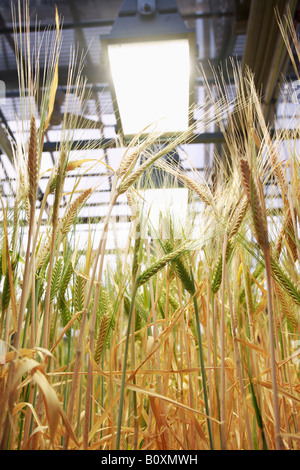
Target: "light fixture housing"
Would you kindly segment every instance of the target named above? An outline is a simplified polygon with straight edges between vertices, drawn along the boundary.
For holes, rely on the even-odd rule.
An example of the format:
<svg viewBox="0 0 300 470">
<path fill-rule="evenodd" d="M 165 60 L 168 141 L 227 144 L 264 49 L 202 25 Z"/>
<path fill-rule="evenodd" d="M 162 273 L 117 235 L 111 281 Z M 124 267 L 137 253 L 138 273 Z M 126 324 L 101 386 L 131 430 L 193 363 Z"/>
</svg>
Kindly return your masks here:
<svg viewBox="0 0 300 470">
<path fill-rule="evenodd" d="M 166 138 L 180 132 L 184 132 L 193 123 L 193 116 L 190 110 L 194 100 L 194 82 L 195 36 L 194 31 L 188 29 L 179 12 L 176 3 L 172 0 L 125 0 L 109 35 L 101 38 L 102 53 L 109 72 L 108 76 L 117 122 L 117 132 L 125 138 L 131 138 L 137 134 L 146 135 L 153 131 Z"/>
</svg>

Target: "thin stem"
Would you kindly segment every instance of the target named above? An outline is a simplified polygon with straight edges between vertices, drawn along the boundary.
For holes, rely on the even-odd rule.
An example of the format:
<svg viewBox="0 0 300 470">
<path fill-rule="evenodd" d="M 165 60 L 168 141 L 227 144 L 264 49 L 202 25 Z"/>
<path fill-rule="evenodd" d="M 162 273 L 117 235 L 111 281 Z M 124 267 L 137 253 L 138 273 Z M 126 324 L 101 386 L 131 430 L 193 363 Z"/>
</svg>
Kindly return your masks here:
<svg viewBox="0 0 300 470">
<path fill-rule="evenodd" d="M 122 373 L 121 386 L 119 407 L 116 436 L 116 450 L 118 451 L 120 448 L 120 441 L 122 421 L 124 401 L 124 397 L 126 376 L 126 370 L 128 354 L 131 325 L 134 307 L 135 299 L 138 287 L 138 283 L 136 278 L 136 280 L 133 287 L 129 313 L 128 318 L 128 322 L 126 338 L 124 355 Z"/>
<path fill-rule="evenodd" d="M 30 258 L 30 253 L 32 237 L 34 219 L 35 215 L 35 206 L 33 205 L 31 206 L 30 215 L 29 230 L 27 244 L 25 263 L 24 274 L 23 281 L 24 279 L 24 284 L 22 292 L 19 312 L 17 328 L 14 339 L 14 348 L 16 356 L 20 345 L 21 334 L 23 321 L 24 317 L 27 298 L 27 285 L 31 280 L 29 268 Z M 11 391 L 11 385 L 14 374 L 15 368 L 15 360 L 10 363 L 3 403 L 3 407 L 5 407 L 8 399 L 8 407 L 6 419 L 2 436 L 1 444 L 0 448 L 3 449 L 6 447 L 9 434 L 10 422 L 9 414 L 14 402 L 15 396 L 15 391 Z M 4 418 L 4 414 L 2 410 L 1 414 Z"/>
<path fill-rule="evenodd" d="M 277 372 L 277 368 L 275 354 L 274 329 L 273 301 L 272 294 L 272 283 L 271 266 L 270 245 L 264 250 L 264 254 L 266 267 L 267 295 L 268 303 L 269 333 L 270 350 L 271 370 L 272 387 L 273 399 L 274 416 L 275 424 L 275 434 L 276 450 L 283 450 L 283 444 L 282 439 L 280 433 L 280 414 L 278 394 Z"/>
<path fill-rule="evenodd" d="M 226 265 L 225 264 L 224 273 L 226 284 L 228 298 L 229 306 L 231 317 L 231 326 L 234 344 L 234 352 L 237 371 L 242 399 L 245 419 L 246 423 L 247 436 L 250 448 L 252 451 L 254 448 L 253 439 L 252 437 L 251 428 L 249 420 L 249 415 L 247 406 L 245 393 L 243 379 L 240 354 L 238 342 L 237 338 L 234 318 L 234 314 L 231 295 L 230 291 L 230 287 Z"/>
<path fill-rule="evenodd" d="M 100 259 L 98 275 L 98 281 L 96 286 L 94 303 L 90 326 L 90 349 L 92 355 L 93 353 L 94 347 L 95 327 L 97 308 L 100 290 L 102 275 L 106 244 L 109 221 L 113 208 L 118 196 L 116 189 L 117 181 L 117 175 L 115 175 L 112 186 L 111 198 L 108 210 L 104 224 L 102 237 L 99 244 L 98 253 L 100 255 Z M 89 356 L 86 393 L 85 414 L 84 425 L 83 444 L 83 448 L 87 450 L 88 444 L 88 437 L 90 413 L 90 404 L 92 384 L 92 362 Z M 90 301 L 95 274 L 95 270 L 98 262 L 99 255 L 98 254 L 95 261 L 93 274 L 91 279 L 89 293 L 86 302 L 86 309 L 88 306 Z"/>
<path fill-rule="evenodd" d="M 203 388 L 205 406 L 206 410 L 207 419 L 207 424 L 209 436 L 211 450 L 213 450 L 214 446 L 211 427 L 211 422 L 209 416 L 209 409 L 206 379 L 205 365 L 204 362 L 203 349 L 201 336 L 201 332 L 199 312 L 198 307 L 196 293 L 196 289 L 194 286 L 193 300 L 195 313 L 196 323 L 196 328 L 199 345 L 199 351 L 201 371 L 202 376 Z M 195 283 L 193 273 L 191 267 L 190 270 L 192 280 L 195 287 Z"/>
<path fill-rule="evenodd" d="M 226 402 L 225 363 L 225 281 L 226 259 L 226 254 L 228 242 L 228 236 L 226 231 L 225 233 L 223 245 L 222 268 L 222 294 L 221 303 L 221 327 L 220 331 L 221 337 L 221 399 L 220 403 L 221 407 L 221 445 L 223 450 L 226 450 Z"/>
<path fill-rule="evenodd" d="M 156 306 L 157 304 L 155 300 L 152 276 L 149 281 L 150 289 L 151 304 L 152 308 L 153 328 L 154 347 L 158 346 L 158 336 L 157 315 Z M 159 393 L 162 394 L 163 392 L 163 388 L 162 379 L 160 373 L 157 376 L 157 385 Z M 158 371 L 160 368 L 160 353 L 159 348 L 156 348 L 156 354 L 155 352 L 156 362 L 156 367 Z M 148 239 L 146 239 L 145 242 L 147 254 L 147 259 L 150 266 L 150 247 Z M 162 419 L 165 419 L 166 413 L 166 407 L 164 401 L 161 402 L 162 414 Z M 162 435 L 162 439 L 164 440 L 166 448 L 168 448 L 168 436 L 166 431 Z"/>
</svg>

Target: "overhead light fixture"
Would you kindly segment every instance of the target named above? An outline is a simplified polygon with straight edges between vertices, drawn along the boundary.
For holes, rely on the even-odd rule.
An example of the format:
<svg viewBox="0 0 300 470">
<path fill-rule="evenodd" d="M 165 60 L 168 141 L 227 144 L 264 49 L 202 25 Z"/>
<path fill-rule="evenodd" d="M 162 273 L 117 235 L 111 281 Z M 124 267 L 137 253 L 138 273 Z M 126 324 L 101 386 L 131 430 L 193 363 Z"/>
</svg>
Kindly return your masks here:
<svg viewBox="0 0 300 470">
<path fill-rule="evenodd" d="M 117 131 L 126 138 L 130 138 L 142 132 L 146 134 L 155 131 L 162 136 L 173 135 L 187 130 L 191 122 L 190 108 L 193 101 L 193 64 L 195 53 L 195 33 L 188 29 L 179 13 L 176 3 L 172 0 L 125 0 L 109 35 L 100 39 L 105 60 L 109 67 L 110 84 L 117 120 Z"/>
</svg>

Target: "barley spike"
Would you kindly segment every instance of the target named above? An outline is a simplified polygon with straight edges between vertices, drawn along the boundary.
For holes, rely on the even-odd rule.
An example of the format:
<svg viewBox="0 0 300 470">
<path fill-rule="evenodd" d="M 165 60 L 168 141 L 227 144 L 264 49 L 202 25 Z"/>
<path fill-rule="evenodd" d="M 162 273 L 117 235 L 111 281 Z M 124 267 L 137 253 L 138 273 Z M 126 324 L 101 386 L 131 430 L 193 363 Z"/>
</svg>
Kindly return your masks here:
<svg viewBox="0 0 300 470">
<path fill-rule="evenodd" d="M 37 189 L 38 175 L 37 149 L 37 136 L 35 119 L 33 114 L 31 118 L 30 133 L 29 143 L 28 158 L 28 166 L 29 188 L 29 199 L 31 207 L 35 204 L 36 193 Z"/>
<path fill-rule="evenodd" d="M 101 357 L 101 356 L 105 343 L 106 334 L 109 326 L 109 315 L 105 313 L 102 318 L 101 321 L 99 328 L 97 339 L 94 356 L 96 363 L 99 364 Z"/>
<path fill-rule="evenodd" d="M 258 243 L 263 250 L 267 248 L 269 243 L 268 240 L 268 234 L 266 220 L 263 214 L 261 204 L 257 187 L 253 178 L 252 173 L 247 160 L 241 158 L 240 162 L 240 166 L 242 178 L 242 181 L 252 212 L 255 230 Z"/>
<path fill-rule="evenodd" d="M 174 260 L 183 254 L 186 249 L 181 247 L 176 250 L 169 253 L 164 256 L 158 261 L 154 263 L 147 269 L 138 277 L 138 285 L 140 286 L 147 282 L 148 280 L 156 274 L 168 264 L 169 262 Z"/>
</svg>

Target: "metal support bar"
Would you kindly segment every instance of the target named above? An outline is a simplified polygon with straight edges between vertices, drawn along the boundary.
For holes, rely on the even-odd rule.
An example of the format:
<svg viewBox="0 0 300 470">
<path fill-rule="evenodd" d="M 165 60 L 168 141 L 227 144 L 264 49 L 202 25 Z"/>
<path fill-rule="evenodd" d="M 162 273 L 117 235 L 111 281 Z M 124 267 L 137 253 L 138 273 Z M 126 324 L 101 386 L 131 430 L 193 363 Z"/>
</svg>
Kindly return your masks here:
<svg viewBox="0 0 300 470">
<path fill-rule="evenodd" d="M 89 28 L 113 26 L 115 19 L 107 18 L 108 19 L 79 21 L 69 22 L 64 22 L 61 26 L 62 30 L 76 29 L 79 28 Z M 188 13 L 186 14 L 184 13 L 181 15 L 184 20 L 193 20 L 215 18 L 231 17 L 235 17 L 235 13 L 232 11 L 221 11 L 217 12 Z M 13 26 L 6 26 L 2 25 L 4 26 L 0 26 L 0 34 L 14 34 Z M 49 28 L 49 24 L 39 24 L 40 31 L 42 31 Z M 30 32 L 36 32 L 36 24 L 31 24 L 28 28 Z"/>
<path fill-rule="evenodd" d="M 89 140 L 80 140 L 72 142 L 71 150 L 74 149 L 79 150 L 86 149 L 88 144 L 90 144 L 90 148 L 97 149 L 106 149 L 119 147 L 121 145 L 117 139 L 91 139 Z M 196 134 L 192 137 L 187 140 L 186 144 L 220 144 L 225 143 L 224 133 L 220 132 L 208 132 L 206 133 Z M 285 138 L 289 138 L 300 139 L 300 130 L 296 129 L 277 130 L 271 129 L 270 134 L 271 138 L 276 138 L 277 133 L 279 136 L 284 134 Z M 59 149 L 59 142 L 45 142 L 44 144 L 43 151 L 47 152 L 56 151 Z M 164 139 L 162 137 L 159 142 L 164 143 Z"/>
<path fill-rule="evenodd" d="M 72 142 L 71 150 L 74 149 L 80 150 L 81 149 L 86 149 L 88 144 L 90 144 L 90 148 L 96 149 L 96 148 L 100 149 L 116 148 L 117 140 L 115 139 L 93 139 L 91 140 L 81 140 Z M 225 142 L 222 132 L 214 132 L 212 133 L 195 134 L 192 138 L 189 139 L 187 143 L 198 144 L 221 143 Z M 45 142 L 44 144 L 43 151 L 47 152 L 56 151 L 59 149 L 59 142 Z M 159 140 L 163 143 L 164 139 L 163 138 Z"/>
</svg>

